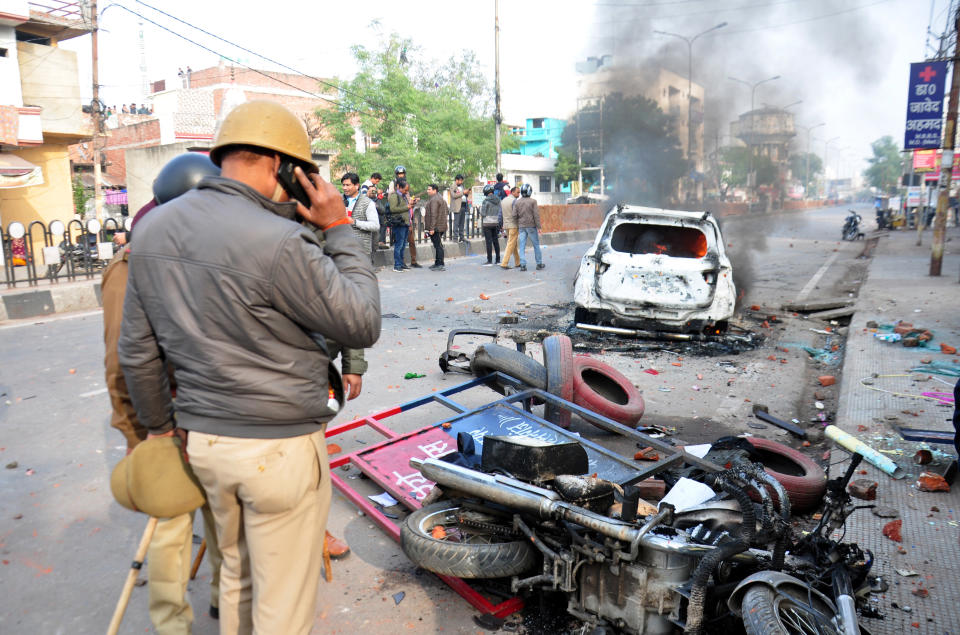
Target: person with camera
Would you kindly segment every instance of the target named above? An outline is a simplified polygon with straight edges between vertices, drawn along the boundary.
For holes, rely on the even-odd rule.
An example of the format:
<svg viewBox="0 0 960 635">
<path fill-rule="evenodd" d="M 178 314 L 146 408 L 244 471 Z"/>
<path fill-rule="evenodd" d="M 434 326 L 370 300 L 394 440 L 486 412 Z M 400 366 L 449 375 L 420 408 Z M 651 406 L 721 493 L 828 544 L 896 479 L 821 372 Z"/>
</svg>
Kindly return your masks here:
<svg viewBox="0 0 960 635">
<path fill-rule="evenodd" d="M 150 437 L 186 436 L 186 454 L 213 512 L 221 551 L 220 632 L 306 634 L 313 628 L 326 522 L 332 493 L 324 430 L 338 409 L 329 392 L 342 384 L 317 333 L 354 349 L 374 345 L 380 333 L 380 299 L 376 276 L 356 240 L 339 191 L 317 174 L 306 130 L 298 117 L 276 102 L 250 101 L 234 107 L 218 128 L 210 156 L 223 175 L 204 178 L 195 189 L 163 205 L 163 212 L 145 217 L 135 230 L 138 247 L 131 252 L 118 355 L 133 404 Z M 322 249 L 311 231 L 300 223 L 298 216 L 323 229 L 327 243 Z M 178 391 L 175 408 L 166 372 L 167 361 L 173 366 Z"/>
<path fill-rule="evenodd" d="M 407 239 L 410 229 L 410 211 L 418 199 L 409 197 L 409 185 L 405 179 L 399 177 L 394 184 L 394 191 L 388 195 L 388 203 L 390 224 L 394 245 L 394 271 L 400 273 L 410 268 L 404 264 L 404 251 L 408 243 Z"/>
</svg>

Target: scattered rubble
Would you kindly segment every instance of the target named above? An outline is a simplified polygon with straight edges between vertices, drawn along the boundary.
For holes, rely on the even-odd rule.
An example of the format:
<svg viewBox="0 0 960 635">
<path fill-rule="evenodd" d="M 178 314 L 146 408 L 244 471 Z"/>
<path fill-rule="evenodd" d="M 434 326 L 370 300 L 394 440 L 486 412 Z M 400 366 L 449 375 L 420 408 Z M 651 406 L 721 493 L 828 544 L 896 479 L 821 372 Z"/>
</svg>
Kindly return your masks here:
<svg viewBox="0 0 960 635">
<path fill-rule="evenodd" d="M 882 532 L 884 536 L 895 542 L 902 542 L 902 519 L 898 519 L 889 522 L 883 527 Z M 901 573 L 899 569 L 897 573 Z"/>
<path fill-rule="evenodd" d="M 917 488 L 921 491 L 932 492 L 942 491 L 946 492 L 950 492 L 950 486 L 943 476 L 929 472 L 922 472 L 918 478 L 916 484 Z"/>
<path fill-rule="evenodd" d="M 849 484 L 848 489 L 851 496 L 862 500 L 871 501 L 876 500 L 876 493 L 879 485 L 878 482 L 867 479 L 856 479 Z"/>
</svg>

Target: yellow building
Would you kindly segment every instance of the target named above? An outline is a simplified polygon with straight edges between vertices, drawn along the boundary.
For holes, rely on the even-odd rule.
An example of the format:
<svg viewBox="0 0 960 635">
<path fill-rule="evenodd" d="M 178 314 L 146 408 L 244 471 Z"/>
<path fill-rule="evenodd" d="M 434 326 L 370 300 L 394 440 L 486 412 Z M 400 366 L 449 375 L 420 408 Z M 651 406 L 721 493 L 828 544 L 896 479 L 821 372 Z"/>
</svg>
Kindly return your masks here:
<svg viewBox="0 0 960 635">
<path fill-rule="evenodd" d="M 12 0 L 0 0 L 0 222 L 5 232 L 14 221 L 28 228 L 35 220 L 47 225 L 58 218 L 66 225 L 74 216 L 68 145 L 91 137 L 93 132 L 91 118 L 83 113 L 76 53 L 59 48 L 58 43 L 90 32 L 90 18 L 81 13 L 80 5 L 85 3 L 47 1 L 42 4 Z M 42 232 L 37 228 L 31 233 L 37 264 L 41 265 Z"/>
</svg>

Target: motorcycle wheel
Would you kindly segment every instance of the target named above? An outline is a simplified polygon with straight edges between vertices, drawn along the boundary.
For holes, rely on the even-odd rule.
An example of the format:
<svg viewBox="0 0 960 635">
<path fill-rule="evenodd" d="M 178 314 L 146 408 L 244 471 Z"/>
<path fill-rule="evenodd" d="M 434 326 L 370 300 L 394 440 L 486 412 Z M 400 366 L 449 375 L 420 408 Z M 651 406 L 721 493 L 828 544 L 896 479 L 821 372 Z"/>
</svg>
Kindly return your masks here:
<svg viewBox="0 0 960 635">
<path fill-rule="evenodd" d="M 786 588 L 774 589 L 762 583 L 747 589 L 743 596 L 742 607 L 743 624 L 747 635 L 841 635 L 836 626 L 836 615 L 833 609 L 815 597 L 809 598 L 792 589 Z"/>
<path fill-rule="evenodd" d="M 410 560 L 422 568 L 438 574 L 464 578 L 496 578 L 513 576 L 530 569 L 535 563 L 534 550 L 526 539 L 512 534 L 509 522 L 488 513 L 462 507 L 458 501 L 441 501 L 412 512 L 405 520 L 401 528 L 401 547 Z M 471 524 L 465 524 L 460 520 L 466 520 Z"/>
</svg>

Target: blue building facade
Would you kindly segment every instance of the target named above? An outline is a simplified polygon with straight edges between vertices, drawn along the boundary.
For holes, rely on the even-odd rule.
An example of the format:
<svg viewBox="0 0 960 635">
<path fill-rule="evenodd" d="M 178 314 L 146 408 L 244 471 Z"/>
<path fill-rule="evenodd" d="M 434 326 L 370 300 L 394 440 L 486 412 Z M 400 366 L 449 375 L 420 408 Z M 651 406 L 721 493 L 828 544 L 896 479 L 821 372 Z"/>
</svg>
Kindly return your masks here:
<svg viewBox="0 0 960 635">
<path fill-rule="evenodd" d="M 527 118 L 525 128 L 513 127 L 510 132 L 515 135 L 520 142 L 520 147 L 511 153 L 529 156 L 538 156 L 555 159 L 557 158 L 556 148 L 560 147 L 562 134 L 567 122 L 561 119 L 547 118 Z"/>
</svg>

